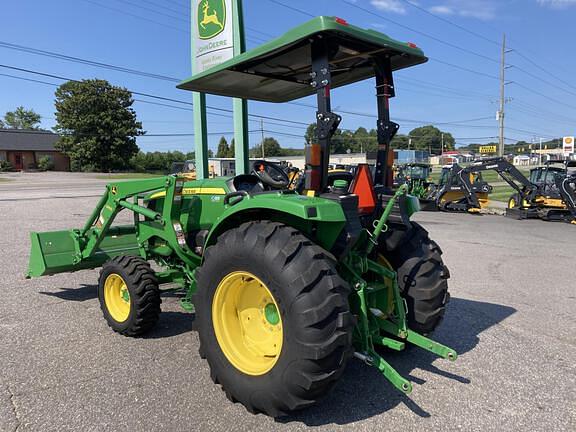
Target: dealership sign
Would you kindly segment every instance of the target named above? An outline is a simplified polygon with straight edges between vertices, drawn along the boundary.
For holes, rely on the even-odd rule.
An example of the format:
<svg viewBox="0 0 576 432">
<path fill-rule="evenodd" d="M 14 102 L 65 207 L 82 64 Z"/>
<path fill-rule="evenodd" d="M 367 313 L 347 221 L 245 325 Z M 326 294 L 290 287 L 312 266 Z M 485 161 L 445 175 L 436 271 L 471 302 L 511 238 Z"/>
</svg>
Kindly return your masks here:
<svg viewBox="0 0 576 432">
<path fill-rule="evenodd" d="M 193 33 L 193 70 L 194 74 L 201 73 L 232 58 L 234 54 L 234 46 L 232 10 L 232 0 L 198 0 L 194 9 L 193 24 L 192 29 Z"/>
<path fill-rule="evenodd" d="M 495 153 L 497 152 L 497 146 L 495 145 L 489 145 L 485 146 L 480 146 L 479 149 L 480 154 Z"/>
<path fill-rule="evenodd" d="M 563 140 L 563 151 L 566 156 L 568 156 L 573 153 L 575 152 L 575 140 L 574 136 L 570 136 L 568 137 L 564 137 Z"/>
</svg>

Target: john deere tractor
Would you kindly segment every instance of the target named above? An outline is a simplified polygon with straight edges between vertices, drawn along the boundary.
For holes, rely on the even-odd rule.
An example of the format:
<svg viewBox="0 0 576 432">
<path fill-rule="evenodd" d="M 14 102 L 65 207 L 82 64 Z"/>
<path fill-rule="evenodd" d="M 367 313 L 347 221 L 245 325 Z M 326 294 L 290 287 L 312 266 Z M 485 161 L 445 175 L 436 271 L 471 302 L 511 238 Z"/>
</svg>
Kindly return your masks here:
<svg viewBox="0 0 576 432">
<path fill-rule="evenodd" d="M 457 352 L 426 337 L 441 323 L 449 296 L 447 290 L 448 271 L 442 260 L 440 248 L 422 227 L 408 219 L 419 203 L 402 187 L 391 196 L 393 155 L 389 144 L 399 126 L 390 120 L 389 101 L 394 95 L 392 72 L 426 62 L 423 52 L 413 44 L 400 42 L 372 30 L 363 30 L 334 17 L 319 17 L 264 45 L 196 75 L 179 85 L 180 89 L 267 102 L 284 102 L 316 94 L 318 104 L 316 142 L 307 146 L 303 193 L 285 188 L 290 183 L 283 170 L 275 171 L 263 162 L 252 173 L 223 178 L 190 180 L 179 175 L 109 184 L 85 225 L 79 229 L 31 234 L 30 277 L 102 267 L 98 283 L 98 296 L 105 320 L 114 331 L 127 336 L 139 336 L 151 330 L 158 320 L 163 292 L 176 289 L 182 293 L 182 307 L 194 312 L 200 340 L 200 354 L 209 364 L 213 381 L 221 385 L 230 400 L 242 403 L 250 412 L 279 416 L 311 405 L 328 393 L 340 377 L 352 356 L 379 370 L 400 392 L 411 393 L 412 385 L 383 358 L 383 352 L 401 351 L 410 343 L 446 359 L 456 360 Z M 328 170 L 331 138 L 342 118 L 331 110 L 332 89 L 375 77 L 377 100 L 378 156 L 374 179 L 367 166 L 360 166 L 351 184 L 341 179 L 328 186 Z M 121 210 L 133 213 L 133 224 L 112 226 Z M 388 218 L 395 206 L 403 216 L 396 222 Z"/>
</svg>

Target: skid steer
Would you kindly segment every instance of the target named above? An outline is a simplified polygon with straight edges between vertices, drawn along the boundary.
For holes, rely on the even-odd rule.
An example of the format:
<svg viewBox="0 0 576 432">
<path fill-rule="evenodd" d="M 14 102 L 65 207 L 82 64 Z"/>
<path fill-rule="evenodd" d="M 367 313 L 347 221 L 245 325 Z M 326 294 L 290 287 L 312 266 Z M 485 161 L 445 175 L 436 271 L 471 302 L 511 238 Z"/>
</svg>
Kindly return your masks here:
<svg viewBox="0 0 576 432">
<path fill-rule="evenodd" d="M 179 175 L 110 184 L 83 227 L 66 231 L 31 233 L 31 253 L 28 276 L 33 277 L 101 267 L 97 292 L 105 320 L 114 331 L 127 336 L 139 336 L 153 328 L 160 314 L 161 291 L 177 289 L 183 293 L 182 307 L 194 312 L 200 341 L 199 354 L 208 362 L 214 382 L 220 384 L 230 400 L 241 403 L 251 412 L 279 416 L 310 406 L 327 393 L 339 379 L 352 356 L 379 370 L 401 393 L 410 393 L 413 385 L 387 362 L 381 353 L 402 350 L 411 344 L 449 360 L 456 360 L 457 352 L 426 337 L 440 324 L 449 298 L 447 283 L 449 273 L 441 258 L 441 249 L 421 226 L 409 220 L 419 203 L 402 187 L 392 195 L 392 154 L 389 143 L 400 126 L 390 120 L 389 101 L 394 95 L 393 72 L 428 61 L 416 45 L 397 41 L 381 33 L 352 26 L 337 17 L 318 17 L 263 45 L 190 78 L 179 85 L 180 89 L 267 102 L 284 102 L 316 94 L 318 108 L 316 142 L 307 146 L 303 193 L 286 188 L 290 181 L 284 170 L 276 170 L 264 161 L 251 173 L 222 178 L 189 180 Z M 331 137 L 342 118 L 331 110 L 332 89 L 375 77 L 378 111 L 378 156 L 374 179 L 367 166 L 360 166 L 351 184 L 342 179 L 327 184 Z M 133 213 L 132 225 L 112 226 L 120 211 Z M 402 220 L 394 223 L 389 217 L 394 207 L 401 208 Z"/>
<path fill-rule="evenodd" d="M 515 188 L 516 192 L 509 199 L 507 209 L 507 216 L 517 219 L 540 219 L 548 221 L 563 221 L 576 224 L 576 161 L 565 160 L 549 161 L 542 166 L 530 170 L 530 178 L 524 184 L 523 188 Z"/>
<path fill-rule="evenodd" d="M 448 180 L 447 185 L 454 184 L 453 178 L 457 179 L 458 191 L 463 196 L 456 202 L 458 210 L 478 213 L 486 205 L 487 195 L 493 188 L 482 180 L 481 173 L 487 171 L 494 171 L 512 188 L 516 191 L 509 199 L 506 211 L 506 216 L 517 219 L 535 218 L 550 221 L 564 221 L 573 223 L 576 219 L 576 174 L 567 171 L 573 162 L 564 162 L 564 168 L 553 168 L 549 162 L 546 166 L 533 169 L 529 180 L 512 164 L 503 158 L 491 158 L 475 162 L 464 168 L 459 167 L 450 169 L 451 173 L 447 175 Z M 455 207 L 450 202 L 442 203 L 442 193 L 447 194 L 450 190 L 444 187 L 437 198 L 440 205 Z"/>
<path fill-rule="evenodd" d="M 439 210 L 449 212 L 466 212 L 475 214 L 480 213 L 481 209 L 487 207 L 489 203 L 489 195 L 493 189 L 491 185 L 484 181 L 480 170 L 471 170 L 463 167 L 458 164 L 443 166 L 438 185 L 430 185 L 428 195 L 426 196 L 427 200 L 433 201 Z"/>
</svg>

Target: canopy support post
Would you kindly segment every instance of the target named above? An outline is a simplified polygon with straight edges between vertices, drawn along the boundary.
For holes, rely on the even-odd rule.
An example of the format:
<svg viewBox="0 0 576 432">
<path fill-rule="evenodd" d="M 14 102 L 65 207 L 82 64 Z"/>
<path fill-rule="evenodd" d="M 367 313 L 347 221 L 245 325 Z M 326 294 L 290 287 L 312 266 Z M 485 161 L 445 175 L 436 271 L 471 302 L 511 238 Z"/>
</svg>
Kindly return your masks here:
<svg viewBox="0 0 576 432">
<path fill-rule="evenodd" d="M 329 45 L 325 38 L 317 38 L 312 41 L 311 50 L 312 59 L 311 86 L 316 89 L 317 96 L 316 131 L 316 137 L 317 143 L 307 143 L 306 151 L 305 190 L 310 194 L 318 194 L 323 192 L 327 187 L 331 140 L 341 121 L 341 117 L 331 111 L 331 100 L 330 93 L 332 81 L 329 59 Z"/>
<path fill-rule="evenodd" d="M 395 96 L 393 77 L 390 56 L 386 55 L 385 57 L 374 57 L 374 67 L 376 79 L 376 93 L 378 109 L 377 132 L 378 149 L 377 154 L 374 184 L 377 186 L 383 186 L 385 191 L 391 192 L 393 184 L 393 174 L 394 154 L 390 147 L 391 142 L 398 131 L 399 125 L 390 120 L 390 116 L 389 99 Z"/>
</svg>

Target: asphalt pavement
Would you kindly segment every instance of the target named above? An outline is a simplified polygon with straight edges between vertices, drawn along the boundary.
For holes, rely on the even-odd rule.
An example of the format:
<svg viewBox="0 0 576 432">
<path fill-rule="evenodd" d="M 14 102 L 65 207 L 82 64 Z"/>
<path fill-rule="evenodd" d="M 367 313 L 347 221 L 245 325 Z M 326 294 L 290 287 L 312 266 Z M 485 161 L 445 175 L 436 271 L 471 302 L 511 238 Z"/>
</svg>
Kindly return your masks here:
<svg viewBox="0 0 576 432">
<path fill-rule="evenodd" d="M 415 385 L 409 398 L 398 393 L 377 371 L 353 359 L 335 390 L 319 405 L 280 421 L 249 413 L 240 405 L 229 402 L 219 387 L 211 382 L 207 365 L 198 355 L 198 338 L 193 326 L 194 316 L 181 310 L 175 297 L 165 296 L 158 328 L 144 338 L 133 339 L 114 334 L 103 320 L 96 295 L 97 270 L 25 280 L 29 249 L 29 232 L 80 227 L 93 209 L 105 182 L 85 175 L 47 173 L 20 176 L 0 185 L 0 431 L 261 431 L 338 430 L 381 431 L 388 430 L 475 431 L 576 431 L 576 286 L 574 275 L 576 248 L 576 226 L 538 221 L 516 221 L 499 216 L 434 213 L 420 213 L 415 217 L 444 249 L 444 259 L 451 271 L 450 290 L 452 297 L 445 319 L 433 338 L 458 350 L 460 357 L 454 364 L 414 348 L 401 353 L 391 353 L 386 359 Z"/>
</svg>

